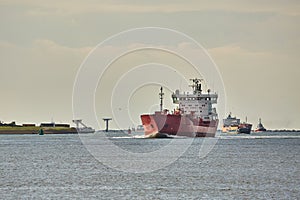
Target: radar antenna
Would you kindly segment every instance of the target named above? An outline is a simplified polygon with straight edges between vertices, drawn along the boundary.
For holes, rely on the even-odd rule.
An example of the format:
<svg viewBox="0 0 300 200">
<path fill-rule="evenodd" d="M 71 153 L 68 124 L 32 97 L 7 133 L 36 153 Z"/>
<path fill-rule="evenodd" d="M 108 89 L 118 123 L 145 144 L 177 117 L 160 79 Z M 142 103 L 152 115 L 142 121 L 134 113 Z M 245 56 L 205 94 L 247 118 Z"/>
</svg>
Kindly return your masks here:
<svg viewBox="0 0 300 200">
<path fill-rule="evenodd" d="M 191 84 L 190 87 L 192 87 L 194 92 L 194 93 L 199 92 L 201 93 L 202 92 L 201 85 L 201 81 L 203 81 L 203 79 L 193 78 L 195 79 L 191 79 L 189 80 L 193 82 L 192 86 Z"/>
</svg>

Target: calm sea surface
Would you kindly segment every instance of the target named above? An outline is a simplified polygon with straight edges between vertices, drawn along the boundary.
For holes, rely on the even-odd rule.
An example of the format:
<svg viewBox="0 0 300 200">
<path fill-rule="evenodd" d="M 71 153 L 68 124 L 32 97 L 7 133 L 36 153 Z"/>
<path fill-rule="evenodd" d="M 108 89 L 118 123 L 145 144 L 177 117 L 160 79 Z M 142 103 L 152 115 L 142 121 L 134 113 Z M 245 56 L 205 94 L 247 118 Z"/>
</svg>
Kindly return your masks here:
<svg viewBox="0 0 300 200">
<path fill-rule="evenodd" d="M 149 173 L 136 173 L 124 172 L 107 166 L 95 159 L 85 147 L 78 135 L 0 135 L 0 199 L 7 199 L 300 199 L 300 133 L 269 133 L 262 137 L 258 134 L 254 136 L 219 136 L 216 144 L 206 157 L 199 158 L 199 149 L 203 142 L 203 138 L 189 139 L 177 139 L 184 143 L 194 140 L 185 153 L 171 165 Z M 136 152 L 151 151 L 170 144 L 171 139 L 149 139 L 133 138 L 111 135 L 110 139 L 116 145 L 127 151 Z M 100 145 L 94 148 L 105 148 Z M 116 161 L 119 157 L 113 157 Z"/>
</svg>

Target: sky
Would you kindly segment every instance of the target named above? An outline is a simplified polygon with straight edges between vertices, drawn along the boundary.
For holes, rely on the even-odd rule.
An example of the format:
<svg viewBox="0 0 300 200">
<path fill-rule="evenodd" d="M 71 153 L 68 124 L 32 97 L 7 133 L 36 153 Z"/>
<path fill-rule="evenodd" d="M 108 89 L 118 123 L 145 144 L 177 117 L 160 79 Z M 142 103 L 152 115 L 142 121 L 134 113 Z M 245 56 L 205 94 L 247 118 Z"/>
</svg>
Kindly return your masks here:
<svg viewBox="0 0 300 200">
<path fill-rule="evenodd" d="M 116 1 L 90 0 L 82 1 L 55 0 L 51 1 L 39 0 L 0 0 L 0 83 L 1 89 L 0 112 L 0 120 L 6 122 L 15 121 L 20 124 L 25 123 L 38 123 L 52 121 L 70 123 L 73 118 L 72 95 L 78 71 L 91 51 L 101 42 L 114 35 L 133 28 L 150 27 L 159 27 L 176 30 L 189 36 L 202 45 L 217 66 L 223 81 L 226 94 L 226 115 L 230 112 L 243 120 L 247 116 L 248 121 L 256 126 L 260 117 L 266 129 L 300 129 L 300 99 L 299 86 L 300 64 L 299 54 L 300 50 L 300 2 L 296 0 L 255 0 L 177 1 L 148 1 L 142 0 Z M 168 64 L 189 78 L 195 74 L 182 60 L 175 58 L 164 52 L 154 51 L 141 51 L 124 56 L 112 64 L 104 79 L 100 81 L 95 94 L 95 107 L 100 126 L 104 126 L 101 117 L 112 117 L 112 112 L 107 105 L 111 100 L 103 96 L 103 91 L 108 92 L 119 77 L 134 66 L 154 62 Z M 154 84 L 137 89 L 128 100 L 133 124 L 139 124 L 139 114 L 156 110 L 158 102 L 157 94 L 159 86 Z M 167 106 L 172 106 L 169 97 L 171 91 L 166 90 L 165 100 Z M 112 51 L 121 44 L 113 44 Z M 227 116 L 219 116 L 220 120 Z M 112 123 L 112 128 L 118 125 Z"/>
</svg>

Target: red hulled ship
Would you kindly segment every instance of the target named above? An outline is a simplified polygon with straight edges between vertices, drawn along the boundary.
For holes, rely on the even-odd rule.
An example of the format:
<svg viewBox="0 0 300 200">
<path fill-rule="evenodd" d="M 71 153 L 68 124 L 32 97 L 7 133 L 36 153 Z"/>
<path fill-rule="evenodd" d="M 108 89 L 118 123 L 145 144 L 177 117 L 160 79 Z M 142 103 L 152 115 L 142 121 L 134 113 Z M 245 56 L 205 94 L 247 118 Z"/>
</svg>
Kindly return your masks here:
<svg viewBox="0 0 300 200">
<path fill-rule="evenodd" d="M 216 110 L 213 106 L 213 104 L 216 104 L 218 96 L 217 93 L 211 94 L 209 89 L 204 95 L 201 88 L 201 79 L 190 79 L 194 83 L 190 86 L 193 88 L 193 92 L 189 93 L 189 92 L 180 93 L 178 89 L 172 95 L 173 103 L 178 105 L 177 109 L 174 109 L 171 113 L 168 109 L 163 109 L 163 96 L 164 94 L 161 86 L 160 99 L 160 111 L 157 111 L 153 114 L 145 114 L 141 115 L 142 123 L 144 127 L 145 136 L 149 136 L 157 134 L 164 134 L 181 136 L 194 137 L 214 137 L 217 129 L 218 123 L 218 116 Z"/>
</svg>

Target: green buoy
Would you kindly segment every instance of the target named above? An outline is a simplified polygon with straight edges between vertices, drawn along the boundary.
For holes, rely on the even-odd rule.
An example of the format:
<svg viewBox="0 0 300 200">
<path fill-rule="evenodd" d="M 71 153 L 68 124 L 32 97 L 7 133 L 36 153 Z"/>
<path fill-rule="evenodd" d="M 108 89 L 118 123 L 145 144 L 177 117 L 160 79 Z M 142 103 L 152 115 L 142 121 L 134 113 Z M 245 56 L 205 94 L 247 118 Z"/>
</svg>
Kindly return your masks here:
<svg viewBox="0 0 300 200">
<path fill-rule="evenodd" d="M 40 135 L 44 135 L 44 133 L 43 129 L 40 129 L 38 133 Z"/>
</svg>

